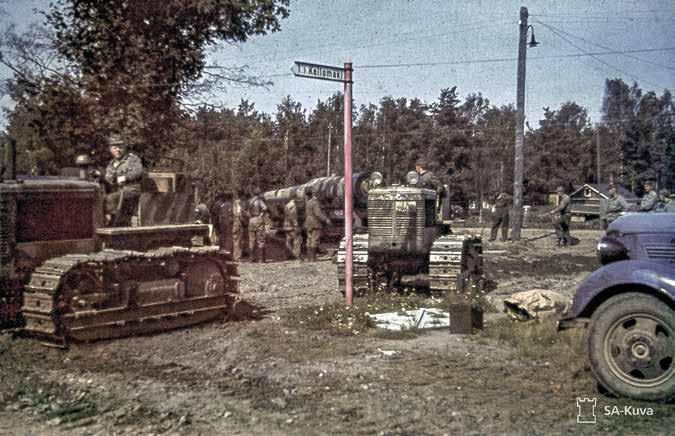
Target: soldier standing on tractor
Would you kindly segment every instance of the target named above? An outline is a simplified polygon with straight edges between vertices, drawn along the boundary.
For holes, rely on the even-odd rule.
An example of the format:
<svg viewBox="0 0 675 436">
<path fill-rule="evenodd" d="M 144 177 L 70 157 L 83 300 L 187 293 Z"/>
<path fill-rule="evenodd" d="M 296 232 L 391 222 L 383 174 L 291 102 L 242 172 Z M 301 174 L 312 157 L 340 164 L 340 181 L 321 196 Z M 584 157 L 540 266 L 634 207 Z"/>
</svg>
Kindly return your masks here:
<svg viewBox="0 0 675 436">
<path fill-rule="evenodd" d="M 285 232 L 285 244 L 289 254 L 292 259 L 298 259 L 301 253 L 302 237 L 298 219 L 298 200 L 302 200 L 302 195 L 301 191 L 296 191 L 295 193 L 286 204 L 284 208 L 284 219 L 283 228 Z"/>
<path fill-rule="evenodd" d="M 321 208 L 318 189 L 308 189 L 305 193 L 306 197 L 310 197 L 306 204 L 305 211 L 305 227 L 307 230 L 307 239 L 308 261 L 316 261 L 318 248 L 323 226 L 324 223 L 329 226 L 333 224 Z"/>
<path fill-rule="evenodd" d="M 116 135 L 109 139 L 109 149 L 113 158 L 106 169 L 104 180 L 109 189 L 109 193 L 105 196 L 105 210 L 108 226 L 130 226 L 133 213 L 139 199 L 141 190 L 140 183 L 144 171 L 141 158 L 128 151 L 128 144 Z"/>
<path fill-rule="evenodd" d="M 254 194 L 249 203 L 249 223 L 248 230 L 250 253 L 252 262 L 266 262 L 265 243 L 265 219 L 268 209 L 262 197 L 260 188 L 255 187 L 253 194 Z"/>
<path fill-rule="evenodd" d="M 547 214 L 550 215 L 560 214 L 554 221 L 554 226 L 558 240 L 557 246 L 566 246 L 571 243 L 571 238 L 569 232 L 569 228 L 571 220 L 571 199 L 565 192 L 564 187 L 560 186 L 556 189 L 559 199 L 559 205 Z"/>
<path fill-rule="evenodd" d="M 415 165 L 415 169 L 419 176 L 418 182 L 416 183 L 416 187 L 420 188 L 431 189 L 439 193 L 443 192 L 444 188 L 442 184 L 438 178 L 432 172 L 427 170 L 428 166 L 427 162 L 423 160 L 418 160 Z"/>
<path fill-rule="evenodd" d="M 508 237 L 509 217 L 509 211 L 512 204 L 512 198 L 507 192 L 501 191 L 495 199 L 495 203 L 493 211 L 493 217 L 489 241 L 495 241 L 500 225 L 502 229 L 501 241 L 507 241 Z"/>
</svg>

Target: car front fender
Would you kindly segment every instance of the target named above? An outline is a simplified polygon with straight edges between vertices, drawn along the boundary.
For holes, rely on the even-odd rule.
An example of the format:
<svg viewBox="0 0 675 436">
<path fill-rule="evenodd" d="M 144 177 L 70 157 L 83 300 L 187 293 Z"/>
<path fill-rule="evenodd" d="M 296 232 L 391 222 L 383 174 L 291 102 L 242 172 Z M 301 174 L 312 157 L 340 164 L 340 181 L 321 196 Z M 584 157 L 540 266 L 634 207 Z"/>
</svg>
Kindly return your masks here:
<svg viewBox="0 0 675 436">
<path fill-rule="evenodd" d="M 590 313 L 584 313 L 587 308 L 600 304 L 596 298 L 613 289 L 619 289 L 623 286 L 633 285 L 637 287 L 648 288 L 675 303 L 675 265 L 639 260 L 625 260 L 608 264 L 597 270 L 585 279 L 577 289 L 573 300 L 570 318 L 576 318 L 584 314 L 587 318 Z"/>
</svg>

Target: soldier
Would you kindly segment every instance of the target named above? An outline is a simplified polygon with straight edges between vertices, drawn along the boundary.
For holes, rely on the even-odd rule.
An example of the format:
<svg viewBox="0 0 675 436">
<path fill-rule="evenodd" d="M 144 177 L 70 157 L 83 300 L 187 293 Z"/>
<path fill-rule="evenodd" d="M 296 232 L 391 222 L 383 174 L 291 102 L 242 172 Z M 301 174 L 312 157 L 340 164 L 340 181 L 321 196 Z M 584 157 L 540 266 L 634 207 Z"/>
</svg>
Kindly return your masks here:
<svg viewBox="0 0 675 436">
<path fill-rule="evenodd" d="M 624 197 L 618 194 L 618 189 L 613 185 L 608 186 L 609 198 L 607 202 L 606 221 L 607 225 L 617 219 L 621 214 L 629 209 L 629 206 Z"/>
<path fill-rule="evenodd" d="M 654 211 L 661 212 L 675 212 L 675 204 L 672 200 L 670 196 L 670 191 L 664 188 L 659 191 L 659 202 L 657 207 Z"/>
<path fill-rule="evenodd" d="M 427 170 L 428 165 L 426 161 L 420 160 L 416 162 L 415 167 L 416 171 L 419 175 L 419 179 L 416 185 L 416 187 L 435 190 L 437 193 L 441 193 L 444 189 L 443 185 L 438 178 L 432 172 Z"/>
<path fill-rule="evenodd" d="M 316 261 L 316 259 L 323 223 L 330 226 L 332 223 L 322 210 L 318 195 L 319 197 L 318 189 L 316 190 L 309 188 L 305 193 L 306 197 L 310 197 L 306 204 L 305 211 L 305 227 L 307 230 L 307 238 L 308 260 L 311 261 Z"/>
<path fill-rule="evenodd" d="M 112 136 L 109 140 L 109 149 L 113 158 L 106 169 L 104 181 L 110 190 L 105 199 L 105 212 L 107 216 L 107 226 L 130 226 L 132 217 L 140 196 L 140 184 L 144 171 L 141 158 L 128 151 L 127 143 L 117 136 Z"/>
<path fill-rule="evenodd" d="M 502 234 L 501 241 L 505 241 L 508 239 L 509 213 L 512 203 L 512 197 L 506 192 L 502 191 L 495 199 L 495 205 L 493 211 L 493 217 L 491 230 L 491 234 L 489 241 L 495 241 L 500 225 L 502 228 Z"/>
<path fill-rule="evenodd" d="M 650 212 L 655 210 L 658 204 L 658 196 L 653 189 L 653 183 L 650 181 L 646 181 L 644 184 L 645 193 L 642 199 L 639 209 L 640 212 Z"/>
<path fill-rule="evenodd" d="M 561 185 L 556 189 L 559 199 L 559 203 L 557 207 L 548 213 L 550 215 L 554 215 L 558 213 L 559 215 L 554 222 L 554 226 L 558 240 L 558 246 L 567 246 L 571 241 L 569 231 L 569 227 L 571 220 L 571 200 L 569 196 L 565 194 L 565 190 Z"/>
<path fill-rule="evenodd" d="M 253 192 L 253 196 L 249 202 L 249 219 L 248 232 L 250 253 L 252 262 L 258 261 L 264 263 L 266 262 L 265 243 L 265 226 L 267 207 L 261 195 L 261 190 L 256 187 Z"/>
<path fill-rule="evenodd" d="M 233 256 L 234 260 L 239 261 L 242 255 L 244 229 L 248 226 L 248 213 L 246 207 L 245 195 L 242 191 L 238 191 L 236 197 L 233 202 L 232 209 L 232 230 L 233 252 Z"/>
<path fill-rule="evenodd" d="M 302 200 L 303 196 L 301 191 L 296 191 L 284 207 L 284 219 L 283 228 L 285 232 L 285 244 L 291 258 L 296 259 L 300 258 L 302 239 L 301 230 L 299 226 L 298 215 L 298 201 Z"/>
</svg>

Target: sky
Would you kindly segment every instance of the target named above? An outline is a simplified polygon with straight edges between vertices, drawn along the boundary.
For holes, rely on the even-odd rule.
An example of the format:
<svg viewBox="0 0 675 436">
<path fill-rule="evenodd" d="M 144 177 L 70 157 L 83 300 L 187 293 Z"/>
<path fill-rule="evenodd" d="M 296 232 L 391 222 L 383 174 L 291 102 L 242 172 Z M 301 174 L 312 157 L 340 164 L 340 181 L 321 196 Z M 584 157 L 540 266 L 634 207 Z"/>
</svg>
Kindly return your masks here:
<svg viewBox="0 0 675 436">
<path fill-rule="evenodd" d="M 241 44 L 222 44 L 208 56 L 222 65 L 248 66 L 247 73 L 274 81 L 268 88 L 232 86 L 227 92 L 212 96 L 205 102 L 233 107 L 246 98 L 263 112 L 274 113 L 282 98 L 289 95 L 310 112 L 319 99 L 324 100 L 341 89 L 343 84 L 295 77 L 290 72 L 295 60 L 337 66 L 351 60 L 354 68 L 353 96 L 356 109 L 362 104 L 377 103 L 385 96 L 415 98 L 431 103 L 439 98 L 441 89 L 456 86 L 461 97 L 479 92 L 494 105 L 515 104 L 519 8 L 525 6 L 539 46 L 527 49 L 526 118 L 534 129 L 542 117 L 544 107 L 557 108 L 566 101 L 574 101 L 588 109 L 592 122 L 600 122 L 605 78 L 620 78 L 629 83 L 636 81 L 644 91 L 654 90 L 660 95 L 664 88 L 675 89 L 675 2 L 640 0 L 552 0 L 546 1 L 473 0 L 291 0 L 290 16 L 281 22 L 281 31 L 268 35 L 254 37 Z M 23 26 L 40 18 L 31 11 L 35 7 L 46 7 L 48 0 L 10 1 L 4 5 L 7 14 L 2 20 Z M 0 78 L 6 78 L 9 73 L 0 69 Z M 618 51 L 630 53 L 595 54 Z"/>
</svg>

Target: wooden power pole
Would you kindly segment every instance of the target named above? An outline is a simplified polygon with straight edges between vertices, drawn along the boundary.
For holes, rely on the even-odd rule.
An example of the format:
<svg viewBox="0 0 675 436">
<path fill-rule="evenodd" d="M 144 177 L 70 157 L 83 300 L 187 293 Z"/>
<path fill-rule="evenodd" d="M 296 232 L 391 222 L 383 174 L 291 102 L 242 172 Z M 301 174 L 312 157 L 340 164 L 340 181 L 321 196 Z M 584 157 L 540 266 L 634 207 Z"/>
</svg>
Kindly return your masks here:
<svg viewBox="0 0 675 436">
<path fill-rule="evenodd" d="M 517 97 L 516 104 L 517 108 L 516 121 L 516 130 L 515 151 L 513 207 L 512 233 L 511 237 L 513 241 L 520 240 L 522 224 L 523 206 L 524 148 L 525 88 L 526 62 L 528 19 L 528 11 L 526 7 L 520 7 L 520 25 L 517 72 Z"/>
</svg>

